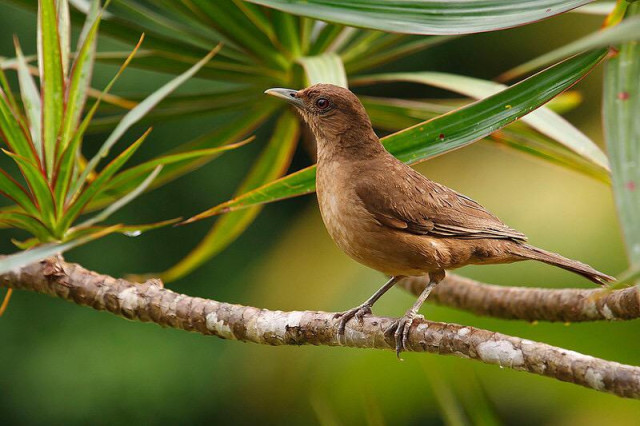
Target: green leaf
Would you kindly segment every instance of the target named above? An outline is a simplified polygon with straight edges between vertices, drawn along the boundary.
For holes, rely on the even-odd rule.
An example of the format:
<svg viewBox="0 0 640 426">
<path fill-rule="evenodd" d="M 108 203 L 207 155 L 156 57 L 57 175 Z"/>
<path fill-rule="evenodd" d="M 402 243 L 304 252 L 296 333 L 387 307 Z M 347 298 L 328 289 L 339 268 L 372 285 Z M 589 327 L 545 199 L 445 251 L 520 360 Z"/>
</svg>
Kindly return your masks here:
<svg viewBox="0 0 640 426">
<path fill-rule="evenodd" d="M 469 102 L 465 101 L 460 105 L 458 100 L 448 99 L 444 101 L 436 100 L 412 100 L 389 98 L 382 98 L 366 96 L 360 96 L 361 101 L 365 107 L 375 127 L 386 130 L 397 131 L 448 112 Z M 578 91 L 567 91 L 557 96 L 547 103 L 546 107 L 557 113 L 564 113 L 575 109 L 582 101 L 582 97 Z"/>
<path fill-rule="evenodd" d="M 389 136 L 382 140 L 386 148 L 397 157 L 406 163 L 413 164 L 461 147 L 480 139 L 507 125 L 547 102 L 555 96 L 570 87 L 582 78 L 606 56 L 605 50 L 582 54 L 555 65 L 494 95 L 441 116 Z M 314 192 L 315 187 L 315 165 L 256 189 L 208 210 L 207 215 L 218 214 Z M 511 104 L 511 108 L 504 107 Z"/>
<path fill-rule="evenodd" d="M 255 103 L 262 94 L 260 90 L 255 87 L 247 88 L 231 87 L 226 90 L 209 93 L 174 95 L 165 99 L 144 117 L 139 123 L 144 124 L 150 124 L 154 122 L 178 119 L 184 117 L 193 117 L 199 114 L 222 113 L 231 111 L 246 110 L 248 104 Z M 111 107 L 104 105 L 101 110 L 105 115 L 93 120 L 89 128 L 90 132 L 98 132 L 111 129 L 121 120 L 125 113 L 121 113 L 122 107 Z M 144 100 L 134 96 L 126 99 L 134 103 Z M 118 111 L 112 115 L 111 111 Z"/>
<path fill-rule="evenodd" d="M 141 178 L 150 171 L 165 166 L 180 164 L 189 168 L 192 168 L 195 162 L 201 162 L 204 158 L 208 161 L 228 151 L 236 149 L 254 140 L 252 137 L 239 142 L 206 149 L 192 150 L 166 155 L 156 158 L 135 166 L 124 171 L 115 176 L 109 183 L 105 193 L 128 191 L 133 187 L 139 184 Z M 174 173 L 178 170 L 174 169 Z"/>
<path fill-rule="evenodd" d="M 62 121 L 64 102 L 63 66 L 61 60 L 61 50 L 57 23 L 56 8 L 53 0 L 39 0 L 38 27 L 38 56 L 43 102 L 42 127 L 45 158 L 45 168 L 48 179 L 52 178 L 54 171 L 54 164 L 56 152 L 57 139 Z"/>
<path fill-rule="evenodd" d="M 43 149 L 41 137 L 41 121 L 42 113 L 40 93 L 29 71 L 28 65 L 24 57 L 19 44 L 17 38 L 14 38 L 17 60 L 17 72 L 20 86 L 20 90 L 23 104 L 29 124 L 31 138 L 39 159 L 43 162 Z"/>
<path fill-rule="evenodd" d="M 386 64 L 428 48 L 435 46 L 458 37 L 459 36 L 422 36 L 416 37 L 400 36 L 396 34 L 387 34 L 386 37 L 374 45 L 370 46 L 363 46 L 360 50 L 355 52 L 352 48 L 349 53 L 353 52 L 354 54 L 347 56 L 347 54 L 343 55 L 346 70 L 350 74 L 373 68 Z"/>
<path fill-rule="evenodd" d="M 252 23 L 266 35 L 273 44 L 277 43 L 277 39 L 273 25 L 269 17 L 265 15 L 261 8 L 252 4 L 248 3 L 243 0 L 233 0 L 234 4 L 241 10 Z"/>
<path fill-rule="evenodd" d="M 640 16 L 627 19 L 617 25 L 605 28 L 597 32 L 593 33 L 552 51 L 544 54 L 534 59 L 509 70 L 502 74 L 497 79 L 500 81 L 506 81 L 511 80 L 534 70 L 580 52 L 597 48 L 606 47 L 624 42 L 636 40 L 640 40 Z"/>
<path fill-rule="evenodd" d="M 603 106 L 605 138 L 612 168 L 612 177 L 614 193 L 629 259 L 633 266 L 640 265 L 640 194 L 640 119 L 640 48 L 640 42 L 629 42 L 619 46 L 618 53 L 610 57 L 605 68 Z M 629 5 L 627 16 L 634 16 L 634 21 L 640 13 L 640 3 L 636 2 Z"/>
<path fill-rule="evenodd" d="M 136 237 L 145 232 L 167 226 L 175 224 L 181 220 L 181 218 L 175 218 L 167 220 L 152 223 L 133 225 L 116 224 L 110 227 L 115 229 L 113 229 L 112 233 L 120 233 L 130 237 Z M 78 226 L 71 229 L 69 231 L 67 239 L 69 241 L 84 237 L 98 232 L 107 227 L 101 226 L 82 227 Z"/>
<path fill-rule="evenodd" d="M 95 52 L 98 29 L 100 21 L 100 15 L 94 16 L 89 15 L 86 22 L 85 27 L 89 27 L 84 36 L 84 42 L 80 47 L 75 59 L 71 72 L 67 89 L 66 100 L 66 108 L 62 125 L 61 138 L 59 148 L 57 151 L 58 159 L 62 157 L 65 150 L 69 144 L 78 125 L 81 118 L 87 95 L 87 92 L 90 87 L 92 71 L 95 58 Z"/>
<path fill-rule="evenodd" d="M 7 173 L 4 170 L 0 169 L 0 192 L 8 198 L 12 200 L 26 212 L 37 218 L 40 214 L 36 206 L 26 190 Z"/>
<path fill-rule="evenodd" d="M 191 6 L 196 14 L 200 14 L 206 18 L 210 25 L 232 42 L 243 50 L 250 56 L 273 67 L 285 70 L 288 64 L 285 58 L 274 46 L 258 27 L 231 2 L 214 2 L 207 0 L 191 0 Z"/>
<path fill-rule="evenodd" d="M 609 172 L 569 150 L 545 136 L 529 128 L 518 123 L 513 124 L 489 136 L 488 139 L 493 142 L 503 144 L 525 153 L 530 154 L 542 160 L 560 165 L 582 173 L 609 185 L 611 181 Z"/>
<path fill-rule="evenodd" d="M 572 10 L 571 12 L 592 15 L 608 15 L 614 10 L 616 3 L 615 1 L 599 1 L 595 3 L 588 4 Z"/>
<path fill-rule="evenodd" d="M 56 213 L 55 205 L 52 193 L 47 181 L 46 177 L 40 169 L 28 160 L 21 156 L 3 149 L 3 152 L 11 157 L 19 166 L 38 205 L 39 217 L 46 225 L 53 229 L 55 221 Z"/>
<path fill-rule="evenodd" d="M 110 149 L 129 128 L 138 121 L 156 105 L 178 87 L 191 77 L 215 55 L 222 46 L 218 45 L 202 59 L 192 67 L 157 90 L 125 115 L 125 116 L 103 144 L 96 155 L 87 164 L 76 184 L 76 186 L 81 185 L 95 168 L 100 160 L 108 154 Z M 76 192 L 75 186 L 71 193 Z"/>
<path fill-rule="evenodd" d="M 532 155 L 537 157 L 580 172 L 597 179 L 607 184 L 610 184 L 609 173 L 605 170 L 588 161 L 554 141 L 519 122 L 515 122 L 485 138 L 487 143 L 498 143 Z M 447 105 L 397 99 L 361 97 L 364 106 L 365 106 L 375 128 L 393 131 L 397 131 L 450 111 L 454 108 Z M 567 94 L 572 95 L 572 92 L 566 92 L 553 99 L 554 102 L 559 99 L 564 103 L 559 106 L 565 108 L 576 104 L 575 96 L 569 96 L 567 100 L 560 99 Z"/>
<path fill-rule="evenodd" d="M 280 176 L 287 170 L 296 147 L 300 131 L 300 123 L 297 117 L 290 111 L 285 111 L 278 121 L 276 127 L 270 140 L 253 167 L 236 192 L 240 194 L 250 191 Z M 197 247 L 178 263 L 160 275 L 164 281 L 173 281 L 187 274 L 221 251 L 234 241 L 253 221 L 262 208 L 257 206 L 243 211 L 229 214 L 219 219 Z M 198 218 L 206 217 L 206 212 L 198 216 Z"/>
<path fill-rule="evenodd" d="M 285 73 L 276 69 L 267 68 L 259 64 L 228 63 L 217 57 L 216 59 L 208 64 L 198 72 L 198 77 L 212 80 L 257 85 L 263 85 L 272 84 L 274 80 L 282 80 L 288 78 Z M 137 68 L 167 73 L 178 74 L 184 70 L 185 66 L 194 64 L 199 59 L 181 54 L 176 54 L 166 51 L 142 50 L 134 63 Z M 106 63 L 112 63 L 121 59 L 124 53 L 112 52 L 106 54 L 97 54 L 97 60 Z M 101 22 L 101 27 L 103 30 L 106 22 Z"/>
<path fill-rule="evenodd" d="M 484 98 L 504 91 L 507 86 L 490 81 L 470 77 L 451 74 L 434 72 L 413 72 L 411 73 L 395 73 L 381 74 L 359 77 L 352 80 L 352 84 L 368 84 L 386 81 L 406 81 L 434 86 L 466 95 L 478 99 Z M 543 107 L 523 117 L 522 120 L 537 130 L 553 139 L 607 171 L 609 170 L 609 164 L 606 156 L 598 146 L 585 135 L 566 120 L 546 107 Z M 513 106 L 505 103 L 504 108 L 508 109 Z"/>
<path fill-rule="evenodd" d="M 99 14 L 103 17 L 105 17 L 110 14 L 104 10 L 101 10 L 100 5 L 100 0 L 86 0 L 87 3 L 89 3 L 83 11 L 86 15 L 83 26 L 77 41 L 77 51 L 81 50 L 83 45 L 84 45 L 88 34 L 91 30 Z M 77 2 L 74 6 L 78 8 Z"/>
<path fill-rule="evenodd" d="M 255 106 L 244 114 L 230 121 L 225 125 L 217 128 L 211 132 L 179 146 L 167 154 L 168 158 L 163 162 L 164 167 L 158 178 L 152 184 L 150 189 L 154 189 L 187 173 L 202 166 L 227 150 L 223 148 L 219 151 L 215 148 L 223 146 L 232 146 L 231 142 L 236 140 L 251 132 L 261 124 L 272 114 L 277 104 L 273 103 L 266 106 L 260 105 Z M 114 177 L 107 186 L 91 203 L 86 210 L 95 210 L 103 207 L 132 189 L 141 179 L 144 173 L 157 165 L 154 159 L 149 162 L 136 166 L 122 172 Z M 206 151 L 213 147 L 216 151 L 207 155 Z M 234 148 L 242 145 L 245 141 L 233 144 Z M 189 153 L 194 153 L 193 158 Z M 199 156 L 199 152 L 205 155 Z"/>
<path fill-rule="evenodd" d="M 179 222 L 183 219 L 180 217 L 157 222 L 137 225 L 122 225 L 116 232 L 122 233 L 130 237 L 136 237 L 148 231 L 157 229 L 163 227 L 173 225 Z"/>
<path fill-rule="evenodd" d="M 119 1 L 114 3 L 111 9 L 112 12 L 121 16 L 126 16 L 126 19 L 134 25 L 138 27 L 146 28 L 154 32 L 162 34 L 193 46 L 208 50 L 212 44 L 216 44 L 221 41 L 218 36 L 211 37 L 210 33 L 206 37 L 190 26 L 182 23 L 174 19 L 172 15 L 165 16 L 152 8 L 144 6 L 137 2 L 131 1 L 125 2 Z"/>
<path fill-rule="evenodd" d="M 342 61 L 338 55 L 334 53 L 328 52 L 318 56 L 302 57 L 297 60 L 304 68 L 307 79 L 309 85 L 320 83 L 328 83 L 347 88 L 348 86 L 346 73 Z"/>
<path fill-rule="evenodd" d="M 69 7 L 68 0 L 56 0 L 58 28 L 58 32 L 60 41 L 61 55 L 61 61 L 64 78 L 68 75 L 70 54 L 71 30 Z"/>
<path fill-rule="evenodd" d="M 295 58 L 300 56 L 302 53 L 300 42 L 301 35 L 300 32 L 298 18 L 292 15 L 276 11 L 272 11 L 271 18 L 273 22 L 273 26 L 276 32 L 278 42 L 284 47 L 285 51 L 289 53 L 291 57 Z"/>
<path fill-rule="evenodd" d="M 157 166 L 136 188 L 108 206 L 108 207 L 98 214 L 78 225 L 78 227 L 87 227 L 105 220 L 111 215 L 132 201 L 144 192 L 158 175 L 162 168 L 162 166 Z"/>
<path fill-rule="evenodd" d="M 30 233 L 40 241 L 47 241 L 51 239 L 51 232 L 41 221 L 31 215 L 22 212 L 12 211 L 4 211 L 0 213 L 0 223 L 1 223 L 17 228 L 22 229 Z"/>
<path fill-rule="evenodd" d="M 375 128 L 395 132 L 427 120 L 449 112 L 455 108 L 452 106 L 426 101 L 422 101 L 388 98 L 383 98 L 364 96 L 359 97 L 369 116 Z"/>
<path fill-rule="evenodd" d="M 17 63 L 17 60 L 13 60 L 11 61 L 0 61 L 0 89 L 3 90 L 8 102 L 8 104 L 13 111 L 19 112 L 20 109 L 13 95 L 12 90 L 13 90 L 10 85 L 3 71 L 3 66 L 9 62 L 13 62 L 13 67 L 15 67 Z"/>
<path fill-rule="evenodd" d="M 308 54 L 312 56 L 317 55 L 325 51 L 330 47 L 337 37 L 341 34 L 344 29 L 344 27 L 340 25 L 326 24 L 317 22 L 316 25 L 323 25 L 322 28 L 315 39 L 313 40 L 310 48 Z"/>
<path fill-rule="evenodd" d="M 15 153 L 27 159 L 34 164 L 39 164 L 35 148 L 31 142 L 27 129 L 22 126 L 18 112 L 11 107 L 12 102 L 2 89 L 0 89 L 0 137 L 2 137 L 9 148 Z"/>
<path fill-rule="evenodd" d="M 87 204 L 102 190 L 104 190 L 106 184 L 111 178 L 129 159 L 135 152 L 150 133 L 151 129 L 148 129 L 141 137 L 128 148 L 121 153 L 104 168 L 97 176 L 64 211 L 64 215 L 57 228 L 58 232 L 65 232 L 71 224 L 81 213 Z"/>
<path fill-rule="evenodd" d="M 458 0 L 454 3 L 446 0 L 425 0 L 421 1 L 407 0 L 337 0 L 329 2 L 322 0 L 247 0 L 251 2 L 295 14 L 356 27 L 376 29 L 391 32 L 422 34 L 463 34 L 490 31 L 518 26 L 554 16 L 590 2 L 590 0 L 524 0 L 509 2 L 502 0 Z"/>
<path fill-rule="evenodd" d="M 88 236 L 64 243 L 52 243 L 44 244 L 29 250 L 23 251 L 4 257 L 0 258 L 0 274 L 13 270 L 21 268 L 27 265 L 44 259 L 48 257 L 60 254 L 73 248 L 87 243 L 96 239 L 114 232 L 118 229 L 119 225 L 102 229 Z"/>
<path fill-rule="evenodd" d="M 77 153 L 79 152 L 85 132 L 93 118 L 101 102 L 102 98 L 106 95 L 133 58 L 138 50 L 144 38 L 143 34 L 134 48 L 128 55 L 113 78 L 110 81 L 94 103 L 77 129 L 74 134 L 71 142 L 64 151 L 57 170 L 54 191 L 56 202 L 59 209 L 63 207 L 66 202 L 77 196 L 85 182 L 78 178 L 73 181 Z M 67 189 L 71 186 L 72 190 L 67 193 Z M 60 216 L 63 211 L 59 211 Z"/>
</svg>

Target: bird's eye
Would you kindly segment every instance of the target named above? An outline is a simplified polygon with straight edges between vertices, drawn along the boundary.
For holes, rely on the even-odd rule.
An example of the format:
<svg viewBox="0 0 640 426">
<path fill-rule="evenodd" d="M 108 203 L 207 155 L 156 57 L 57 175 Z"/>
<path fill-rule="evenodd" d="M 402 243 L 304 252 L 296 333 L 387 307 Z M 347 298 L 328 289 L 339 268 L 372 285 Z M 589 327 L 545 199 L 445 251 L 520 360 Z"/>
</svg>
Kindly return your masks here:
<svg viewBox="0 0 640 426">
<path fill-rule="evenodd" d="M 320 98 L 315 101 L 316 108 L 317 107 L 320 109 L 324 109 L 328 108 L 330 103 L 329 102 L 327 99 L 323 98 Z"/>
</svg>

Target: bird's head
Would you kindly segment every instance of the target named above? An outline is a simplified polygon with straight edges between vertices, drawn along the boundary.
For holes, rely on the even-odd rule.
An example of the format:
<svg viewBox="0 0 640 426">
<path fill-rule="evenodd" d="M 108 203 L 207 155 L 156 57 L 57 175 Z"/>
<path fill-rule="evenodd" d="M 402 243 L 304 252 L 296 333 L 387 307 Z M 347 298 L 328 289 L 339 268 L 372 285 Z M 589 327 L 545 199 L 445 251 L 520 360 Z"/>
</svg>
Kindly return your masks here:
<svg viewBox="0 0 640 426">
<path fill-rule="evenodd" d="M 283 99 L 296 107 L 313 132 L 321 150 L 323 144 L 349 144 L 356 141 L 364 141 L 374 135 L 370 120 L 364 108 L 358 98 L 350 90 L 330 84 L 317 84 L 302 90 L 295 90 L 279 88 L 268 89 L 264 93 Z"/>
</svg>

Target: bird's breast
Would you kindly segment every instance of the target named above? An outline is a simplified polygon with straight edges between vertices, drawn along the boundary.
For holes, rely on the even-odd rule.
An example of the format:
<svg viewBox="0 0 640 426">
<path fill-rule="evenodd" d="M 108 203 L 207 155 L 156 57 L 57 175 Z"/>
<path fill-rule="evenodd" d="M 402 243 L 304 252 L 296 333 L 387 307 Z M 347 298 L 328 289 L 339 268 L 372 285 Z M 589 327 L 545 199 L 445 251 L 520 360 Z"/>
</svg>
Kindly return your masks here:
<svg viewBox="0 0 640 426">
<path fill-rule="evenodd" d="M 319 164 L 317 178 L 317 195 L 321 214 L 326 227 L 330 235 L 339 247 L 348 253 L 354 243 L 353 237 L 364 224 L 366 218 L 362 209 L 358 204 L 358 199 L 353 188 L 353 178 L 345 166 L 341 167 L 336 161 L 328 164 Z"/>
<path fill-rule="evenodd" d="M 389 275 L 417 275 L 420 271 L 411 265 L 424 263 L 414 259 L 416 252 L 404 244 L 398 246 L 390 245 L 389 237 L 382 226 L 365 207 L 355 190 L 355 182 L 359 179 L 358 172 L 353 166 L 334 162 L 327 164 L 319 163 L 317 177 L 317 194 L 321 214 L 327 230 L 334 242 L 349 256 L 361 263 Z"/>
</svg>

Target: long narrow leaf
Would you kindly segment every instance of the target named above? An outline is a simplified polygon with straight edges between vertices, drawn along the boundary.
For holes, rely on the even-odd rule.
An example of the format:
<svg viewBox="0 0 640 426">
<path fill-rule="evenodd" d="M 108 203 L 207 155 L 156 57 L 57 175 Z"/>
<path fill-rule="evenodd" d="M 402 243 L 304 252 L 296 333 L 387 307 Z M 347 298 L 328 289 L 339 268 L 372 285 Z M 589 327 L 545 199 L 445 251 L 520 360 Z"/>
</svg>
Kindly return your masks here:
<svg viewBox="0 0 640 426">
<path fill-rule="evenodd" d="M 19 113 L 11 106 L 12 102 L 8 96 L 5 96 L 5 92 L 0 88 L 0 135 L 10 149 L 15 153 L 30 160 L 34 164 L 39 164 L 35 147 L 31 142 L 28 129 L 24 128 L 20 120 Z"/>
<path fill-rule="evenodd" d="M 584 14 L 591 15 L 608 15 L 612 12 L 615 7 L 616 3 L 615 1 L 599 1 L 596 3 L 592 3 L 572 10 L 571 12 Z"/>
<path fill-rule="evenodd" d="M 101 11 L 100 6 L 100 0 L 86 0 L 88 4 L 86 9 L 82 11 L 86 14 L 86 18 L 78 39 L 77 44 L 77 50 L 79 51 L 85 43 L 87 35 L 91 30 L 95 21 L 100 13 L 103 18 L 110 14 L 104 10 Z M 78 8 L 77 3 L 74 7 Z M 69 0 L 72 2 L 75 0 Z"/>
<path fill-rule="evenodd" d="M 577 82 L 604 58 L 606 51 L 601 50 L 576 56 L 547 69 L 492 96 L 418 125 L 384 138 L 383 142 L 388 150 L 406 163 L 413 164 L 461 147 L 487 136 L 542 105 Z M 200 218 L 314 192 L 315 186 L 315 166 L 300 171 L 268 184 L 212 208 L 196 217 Z"/>
<path fill-rule="evenodd" d="M 271 21 L 258 6 L 248 3 L 243 0 L 233 0 L 234 4 L 245 14 L 247 18 L 251 20 L 255 26 L 261 30 L 274 44 L 277 42 L 274 26 Z"/>
<path fill-rule="evenodd" d="M 46 177 L 40 169 L 28 160 L 16 154 L 3 150 L 3 152 L 13 158 L 20 168 L 38 205 L 39 215 L 40 219 L 47 225 L 52 228 L 55 222 L 56 209 L 52 193 L 47 181 Z"/>
<path fill-rule="evenodd" d="M 202 166 L 226 151 L 226 147 L 233 148 L 241 146 L 245 141 L 233 144 L 231 143 L 251 132 L 260 125 L 271 115 L 274 110 L 275 104 L 271 104 L 265 107 L 261 105 L 255 107 L 235 119 L 231 120 L 228 124 L 217 128 L 213 131 L 194 140 L 180 145 L 165 156 L 133 167 L 118 174 L 110 181 L 104 191 L 86 208 L 91 211 L 104 207 L 130 190 L 139 183 L 144 172 L 150 170 L 159 164 L 156 160 L 163 161 L 164 168 L 158 177 L 149 188 L 153 189 L 172 181 L 185 174 Z M 207 151 L 211 149 L 216 151 Z"/>
<path fill-rule="evenodd" d="M 381 43 L 377 46 L 372 46 L 372 49 L 365 49 L 360 53 L 349 58 L 343 57 L 345 64 L 345 68 L 349 74 L 355 73 L 381 65 L 389 63 L 399 58 L 405 57 L 420 51 L 440 44 L 458 37 L 459 36 L 421 36 L 415 39 L 395 34 L 390 34 L 395 38 L 389 38 L 389 44 Z"/>
<path fill-rule="evenodd" d="M 256 162 L 252 169 L 236 192 L 241 194 L 254 189 L 280 176 L 287 170 L 296 147 L 300 131 L 300 124 L 298 118 L 289 111 L 285 111 L 278 121 L 272 137 Z M 231 244 L 253 221 L 262 209 L 260 205 L 255 207 L 226 215 L 218 220 L 213 227 L 196 248 L 177 264 L 160 275 L 164 281 L 173 281 L 187 274 Z"/>
<path fill-rule="evenodd" d="M 278 37 L 278 41 L 289 55 L 294 58 L 300 56 L 302 52 L 301 41 L 301 35 L 299 29 L 298 20 L 299 18 L 289 14 L 276 11 L 272 11 L 271 16 L 274 28 Z"/>
<path fill-rule="evenodd" d="M 95 168 L 100 160 L 107 155 L 110 149 L 129 128 L 138 121 L 156 105 L 179 86 L 190 78 L 220 50 L 221 45 L 218 45 L 201 60 L 186 71 L 163 86 L 148 97 L 126 115 L 103 144 L 98 152 L 89 162 L 83 171 L 78 181 L 82 183 Z"/>
<path fill-rule="evenodd" d="M 204 158 L 211 159 L 215 156 L 221 155 L 222 153 L 233 150 L 245 145 L 255 139 L 252 137 L 243 141 L 207 149 L 191 150 L 174 154 L 170 154 L 156 158 L 135 166 L 124 171 L 115 176 L 109 183 L 106 192 L 116 192 L 127 191 L 132 187 L 138 185 L 139 179 L 152 170 L 180 163 L 190 165 L 194 160 L 199 161 Z"/>
<path fill-rule="evenodd" d="M 303 66 L 309 85 L 320 83 L 328 83 L 347 88 L 348 86 L 346 73 L 342 61 L 338 55 L 334 53 L 329 52 L 318 56 L 304 57 L 299 58 L 298 61 Z"/>
<path fill-rule="evenodd" d="M 367 84 L 388 81 L 406 81 L 430 85 L 453 91 L 478 99 L 484 98 L 504 91 L 507 86 L 490 81 L 465 76 L 433 72 L 414 72 L 410 73 L 398 73 L 380 74 L 361 77 L 352 80 L 352 84 Z M 564 146 L 582 156 L 607 171 L 609 167 L 607 157 L 598 146 L 585 135 L 566 120 L 546 107 L 543 107 L 523 117 L 522 120 L 544 134 L 556 140 Z M 508 109 L 513 106 L 507 103 L 504 108 Z"/>
<path fill-rule="evenodd" d="M 545 19 L 570 10 L 590 2 L 590 0 L 524 0 L 507 2 L 503 0 L 458 0 L 454 2 L 443 0 L 424 0 L 420 1 L 410 0 L 337 0 L 329 2 L 322 0 L 247 0 L 254 3 L 270 7 L 290 13 L 357 27 L 376 29 L 391 32 L 422 34 L 461 34 L 482 32 L 508 28 Z"/>
<path fill-rule="evenodd" d="M 227 1 L 223 2 L 204 0 L 190 0 L 195 14 L 201 14 L 205 16 L 213 27 L 236 45 L 244 49 L 246 53 L 259 61 L 284 70 L 287 69 L 288 64 L 285 58 L 274 46 L 258 27 L 232 3 Z"/>
<path fill-rule="evenodd" d="M 43 135 L 42 139 L 45 156 L 45 169 L 49 180 L 53 175 L 57 139 L 62 120 L 64 104 L 64 90 L 62 56 L 58 31 L 56 11 L 54 0 L 39 0 L 38 27 L 38 53 L 43 104 L 42 115 L 42 127 Z"/>
<path fill-rule="evenodd" d="M 28 65 L 24 57 L 17 38 L 14 38 L 14 42 L 16 51 L 18 76 L 22 101 L 30 129 L 32 142 L 41 161 L 44 159 L 43 154 L 43 149 L 41 137 L 41 102 L 40 93 L 29 71 Z"/>
<path fill-rule="evenodd" d="M 308 53 L 310 55 L 317 55 L 325 51 L 343 31 L 344 27 L 339 25 L 328 24 L 320 21 L 316 21 L 316 28 L 320 28 L 320 29 L 314 39 L 312 36 L 312 44 Z"/>
<path fill-rule="evenodd" d="M 379 98 L 364 96 L 360 96 L 361 101 L 371 119 L 372 123 L 375 128 L 395 132 L 433 118 L 451 111 L 456 108 L 452 106 L 422 101 L 407 100 L 403 99 Z"/>
<path fill-rule="evenodd" d="M 598 32 L 590 34 L 573 42 L 552 51 L 544 54 L 532 60 L 511 69 L 502 74 L 498 78 L 499 81 L 508 81 L 534 70 L 580 52 L 596 48 L 600 48 L 621 43 L 640 39 L 640 15 L 626 20 L 617 25 L 605 28 Z"/>
<path fill-rule="evenodd" d="M 603 104 L 605 138 L 612 167 L 612 177 L 614 193 L 625 240 L 628 256 L 632 264 L 636 266 L 640 265 L 640 117 L 640 42 L 628 42 L 620 46 L 618 53 L 610 58 L 605 69 Z M 629 5 L 627 16 L 640 17 L 640 2 Z"/>
<path fill-rule="evenodd" d="M 94 61 L 97 35 L 100 19 L 100 15 L 94 17 L 92 22 L 86 22 L 89 29 L 84 37 L 84 41 L 77 54 L 71 72 L 67 89 L 66 98 L 66 108 L 63 121 L 60 142 L 57 152 L 58 156 L 57 161 L 61 157 L 72 138 L 73 134 L 77 127 L 81 117 L 90 84 Z M 88 19 L 92 18 L 90 15 Z"/>
<path fill-rule="evenodd" d="M 105 167 L 91 183 L 84 190 L 72 204 L 65 210 L 64 215 L 59 224 L 58 229 L 61 232 L 69 228 L 71 224 L 81 213 L 85 207 L 100 191 L 104 189 L 105 185 L 112 176 L 119 171 L 122 167 L 135 152 L 150 133 L 151 129 L 148 129 L 141 137 L 128 148 L 121 153 Z"/>
<path fill-rule="evenodd" d="M 78 225 L 78 227 L 87 227 L 105 220 L 114 213 L 132 201 L 145 191 L 151 183 L 158 175 L 162 168 L 162 166 L 157 166 L 136 188 L 110 205 L 100 213 Z"/>
<path fill-rule="evenodd" d="M 499 143 L 542 159 L 585 174 L 608 184 L 610 183 L 609 173 L 605 170 L 580 156 L 542 134 L 519 122 L 515 122 L 485 138 L 488 143 Z M 446 105 L 396 99 L 361 97 L 374 126 L 383 130 L 398 131 L 455 109 Z M 575 102 L 574 96 L 570 96 L 565 100 L 560 99 L 571 92 L 566 92 L 553 99 L 552 103 L 559 99 L 564 103 L 558 106 L 563 108 L 570 106 L 569 102 Z"/>
<path fill-rule="evenodd" d="M 3 70 L 3 66 L 9 62 L 13 62 L 13 67 L 15 67 L 17 63 L 17 59 L 7 61 L 0 61 L 0 89 L 3 90 L 8 102 L 8 104 L 13 111 L 17 112 L 21 111 L 13 95 L 12 90 L 13 90 L 9 83 Z"/>
<path fill-rule="evenodd" d="M 78 178 L 73 180 L 75 161 L 76 156 L 80 149 L 85 132 L 93 118 L 103 97 L 106 96 L 111 88 L 128 65 L 135 55 L 144 39 L 143 34 L 134 48 L 128 55 L 125 60 L 121 65 L 118 71 L 98 97 L 75 132 L 71 142 L 64 151 L 57 170 L 54 191 L 58 207 L 62 208 L 66 202 L 77 196 L 85 182 Z M 67 193 L 68 187 L 72 189 Z"/>
<path fill-rule="evenodd" d="M 103 229 L 95 233 L 75 240 L 64 243 L 48 243 L 29 250 L 23 251 L 1 258 L 0 259 L 0 274 L 5 273 L 11 270 L 18 269 L 27 265 L 44 259 L 54 255 L 63 253 L 73 248 L 87 243 L 96 239 L 114 232 L 119 228 L 119 225 Z"/>
<path fill-rule="evenodd" d="M 26 190 L 7 173 L 4 170 L 0 169 L 0 192 L 8 198 L 12 200 L 26 212 L 37 217 L 39 216 L 39 212 L 36 206 Z"/>
<path fill-rule="evenodd" d="M 110 233 L 119 233 L 131 237 L 136 237 L 148 231 L 176 224 L 182 219 L 180 217 L 151 223 L 128 225 L 122 224 L 112 225 L 113 231 Z M 67 240 L 73 240 L 94 234 L 106 228 L 101 226 L 92 226 L 94 227 L 72 228 L 70 231 Z"/>
<path fill-rule="evenodd" d="M 68 0 L 56 0 L 57 13 L 58 27 L 58 31 L 60 43 L 62 69 L 64 78 L 68 75 L 69 67 L 71 35 L 71 28 L 69 7 Z"/>
<path fill-rule="evenodd" d="M 7 211 L 3 212 L 0 212 L 0 223 L 5 224 L 13 228 L 17 228 L 22 229 L 30 233 L 40 241 L 44 242 L 50 240 L 51 231 L 40 220 L 33 216 L 22 212 L 13 211 Z"/>
</svg>

